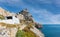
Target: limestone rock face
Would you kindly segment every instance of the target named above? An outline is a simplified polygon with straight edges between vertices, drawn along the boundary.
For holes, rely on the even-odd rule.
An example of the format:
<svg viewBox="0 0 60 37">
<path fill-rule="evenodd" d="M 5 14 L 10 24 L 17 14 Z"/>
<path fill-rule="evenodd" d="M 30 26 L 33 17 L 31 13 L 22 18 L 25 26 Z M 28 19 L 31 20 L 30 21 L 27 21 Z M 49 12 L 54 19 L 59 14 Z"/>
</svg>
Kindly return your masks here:
<svg viewBox="0 0 60 37">
<path fill-rule="evenodd" d="M 0 15 L 6 15 L 5 10 L 4 9 L 0 7 Z"/>
<path fill-rule="evenodd" d="M 1 26 L 3 24 L 0 24 L 0 33 L 0 37 L 15 37 L 17 30 L 17 28 L 6 28 L 6 26 Z"/>
<path fill-rule="evenodd" d="M 0 15 L 3 15 L 5 18 L 6 16 L 15 16 L 16 18 L 13 19 L 13 20 L 11 21 L 11 19 L 9 19 L 9 20 L 8 19 L 4 19 L 4 22 L 2 23 L 2 22 L 0 22 L 0 37 L 16 37 L 17 30 L 19 29 L 19 30 L 23 30 L 26 27 L 26 28 L 29 28 L 27 30 L 30 30 L 35 33 L 34 34 L 36 34 L 37 36 L 39 36 L 39 37 L 44 37 L 44 35 L 34 26 L 35 25 L 32 15 L 27 10 L 23 10 L 21 12 L 19 12 L 19 14 L 16 14 L 16 13 L 11 13 L 9 11 L 7 11 L 0 7 Z M 17 21 L 17 19 L 19 20 L 19 24 L 16 24 Z M 15 24 L 8 24 L 8 21 L 9 23 L 12 23 L 15 22 Z M 3 23 L 6 22 L 5 20 L 8 20 L 7 23 Z M 1 19 L 0 21 L 2 21 Z M 9 21 L 10 20 L 10 22 Z M 34 27 L 32 28 L 32 27 Z M 16 19 L 16 20 L 15 19 Z"/>
<path fill-rule="evenodd" d="M 18 14 L 17 17 L 18 18 L 21 20 L 25 20 L 24 16 L 22 14 Z"/>
<path fill-rule="evenodd" d="M 10 16 L 15 15 L 15 13 L 11 13 L 8 11 L 7 11 L 4 9 L 0 7 L 0 15 L 6 16 Z"/>
<path fill-rule="evenodd" d="M 24 18 L 27 22 L 28 23 L 33 22 L 33 18 L 31 14 L 26 10 L 28 9 L 25 9 L 20 12 L 18 13 L 21 14 L 25 17 Z"/>
</svg>

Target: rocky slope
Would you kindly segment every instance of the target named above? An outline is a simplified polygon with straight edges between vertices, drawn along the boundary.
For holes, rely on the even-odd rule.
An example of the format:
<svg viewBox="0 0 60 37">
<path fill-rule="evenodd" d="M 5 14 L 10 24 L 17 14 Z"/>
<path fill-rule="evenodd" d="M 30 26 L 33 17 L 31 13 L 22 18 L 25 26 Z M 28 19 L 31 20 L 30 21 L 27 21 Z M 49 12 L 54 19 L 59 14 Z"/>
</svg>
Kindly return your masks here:
<svg viewBox="0 0 60 37">
<path fill-rule="evenodd" d="M 14 16 L 18 18 L 20 22 L 20 24 L 9 24 L 3 23 L 5 22 L 0 23 L 0 34 L 1 32 L 0 37 L 44 37 L 43 33 L 40 31 L 35 27 L 36 25 L 34 21 L 32 16 L 26 9 L 21 11 L 22 12 L 16 13 L 18 14 L 12 13 L 1 8 L 0 9 L 0 15 L 4 16 L 2 17 L 9 16 Z M 2 20 L 3 20 L 3 19 L 2 18 Z"/>
<path fill-rule="evenodd" d="M 14 13 L 10 13 L 12 12 L 7 11 L 4 9 L 0 7 L 0 15 L 7 16 L 11 16 L 12 14 L 12 16 L 16 14 Z"/>
</svg>

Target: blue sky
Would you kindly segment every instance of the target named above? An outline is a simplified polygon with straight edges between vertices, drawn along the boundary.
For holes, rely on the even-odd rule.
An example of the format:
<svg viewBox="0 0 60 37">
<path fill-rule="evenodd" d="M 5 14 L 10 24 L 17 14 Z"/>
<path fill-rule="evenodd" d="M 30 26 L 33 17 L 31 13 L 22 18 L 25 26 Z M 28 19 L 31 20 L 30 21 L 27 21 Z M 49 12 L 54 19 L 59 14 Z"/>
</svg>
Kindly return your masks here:
<svg viewBox="0 0 60 37">
<path fill-rule="evenodd" d="M 23 9 L 27 8 L 29 12 L 33 15 L 35 21 L 40 23 L 43 24 L 60 24 L 60 0 L 0 0 L 0 7 L 1 7 L 11 12 L 15 12 L 16 13 L 22 10 Z"/>
</svg>

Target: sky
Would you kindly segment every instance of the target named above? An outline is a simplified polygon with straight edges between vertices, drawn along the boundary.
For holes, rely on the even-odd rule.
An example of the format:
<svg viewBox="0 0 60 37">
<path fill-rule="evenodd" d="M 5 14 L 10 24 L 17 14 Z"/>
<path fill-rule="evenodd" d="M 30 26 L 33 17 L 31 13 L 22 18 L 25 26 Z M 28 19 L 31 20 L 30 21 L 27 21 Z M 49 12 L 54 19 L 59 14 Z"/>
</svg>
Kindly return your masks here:
<svg viewBox="0 0 60 37">
<path fill-rule="evenodd" d="M 42 24 L 60 24 L 60 0 L 0 0 L 0 7 L 4 8 L 5 10 L 9 10 L 8 11 L 17 13 L 22 10 L 26 8 L 28 9 L 28 13 L 29 12 L 32 14 L 35 21 Z"/>
</svg>

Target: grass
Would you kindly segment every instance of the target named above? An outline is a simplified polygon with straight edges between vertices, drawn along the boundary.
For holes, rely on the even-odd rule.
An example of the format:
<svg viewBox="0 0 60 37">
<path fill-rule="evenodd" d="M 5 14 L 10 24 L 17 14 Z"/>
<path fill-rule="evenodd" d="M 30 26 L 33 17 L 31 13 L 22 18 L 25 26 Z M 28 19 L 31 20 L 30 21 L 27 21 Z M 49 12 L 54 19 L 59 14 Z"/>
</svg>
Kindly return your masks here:
<svg viewBox="0 0 60 37">
<path fill-rule="evenodd" d="M 16 34 L 16 37 L 24 37 L 24 32 L 20 30 L 18 30 Z"/>
<path fill-rule="evenodd" d="M 6 26 L 8 28 L 14 28 L 15 27 L 17 28 L 21 25 L 19 24 L 15 25 L 17 24 L 12 24 L 0 23 L 1 26 Z"/>
<path fill-rule="evenodd" d="M 16 37 L 37 37 L 34 33 L 30 31 L 30 30 L 26 32 L 22 30 L 18 30 L 16 34 Z"/>
<path fill-rule="evenodd" d="M 26 32 L 29 37 L 33 36 L 31 37 L 37 37 L 37 35 L 31 31 L 29 27 L 25 27 L 23 30 Z"/>
<path fill-rule="evenodd" d="M 2 15 L 0 15 L 0 19 L 3 20 L 4 18 L 4 16 Z"/>
<path fill-rule="evenodd" d="M 30 30 L 28 26 L 26 27 L 22 30 L 19 30 L 19 28 L 16 34 L 16 37 L 39 37 L 37 36 L 31 31 Z"/>
</svg>

